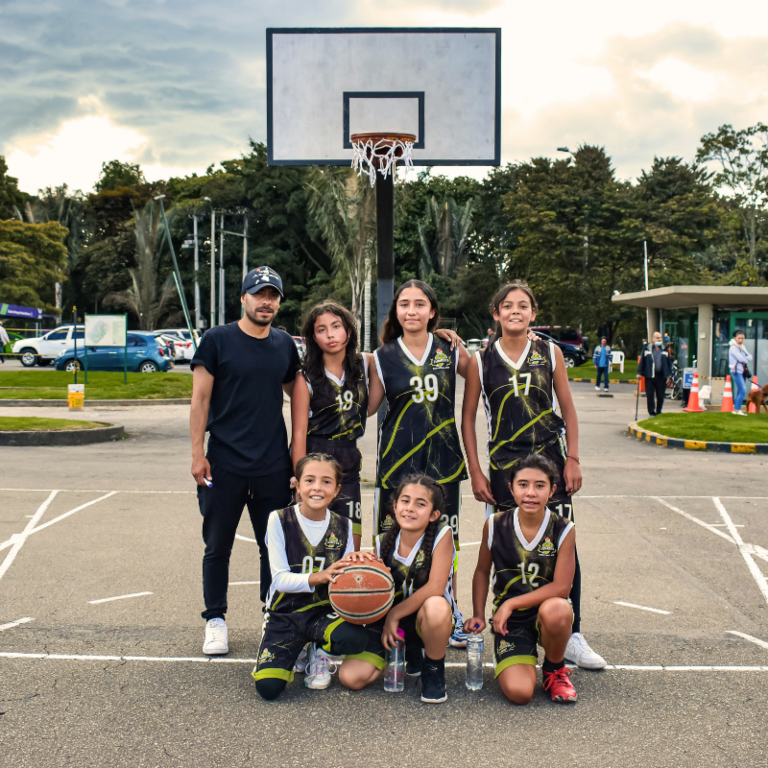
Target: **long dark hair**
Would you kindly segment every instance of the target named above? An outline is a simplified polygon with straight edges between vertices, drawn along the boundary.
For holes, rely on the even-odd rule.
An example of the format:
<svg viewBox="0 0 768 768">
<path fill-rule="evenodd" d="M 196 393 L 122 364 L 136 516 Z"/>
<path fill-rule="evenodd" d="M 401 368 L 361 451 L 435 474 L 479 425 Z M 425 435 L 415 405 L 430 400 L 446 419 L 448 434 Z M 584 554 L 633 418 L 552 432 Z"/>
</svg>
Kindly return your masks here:
<svg viewBox="0 0 768 768">
<path fill-rule="evenodd" d="M 522 280 L 516 279 L 500 288 L 493 298 L 489 306 L 489 310 L 491 314 L 498 313 L 503 302 L 511 291 L 516 290 L 521 290 L 526 294 L 530 300 L 534 313 L 538 313 L 538 306 L 536 298 L 528 284 Z M 495 321 L 495 326 L 493 336 L 488 346 L 501 337 L 501 329 L 499 321 Z"/>
<path fill-rule="evenodd" d="M 434 316 L 428 322 L 427 331 L 432 332 L 439 326 L 440 318 L 440 312 L 436 294 L 433 288 L 421 280 L 413 279 L 405 282 L 398 288 L 391 304 L 388 316 L 383 323 L 381 335 L 381 343 L 385 344 L 393 341 L 403 334 L 403 329 L 397 318 L 397 303 L 402 292 L 408 288 L 416 288 L 422 291 L 430 302 L 431 307 L 435 312 Z"/>
<path fill-rule="evenodd" d="M 327 313 L 331 314 L 340 320 L 347 334 L 346 350 L 343 363 L 345 375 L 344 389 L 353 389 L 357 382 L 364 374 L 363 359 L 358 349 L 358 335 L 357 326 L 352 313 L 340 304 L 330 300 L 319 303 L 312 308 L 304 319 L 301 333 L 305 340 L 307 352 L 303 367 L 304 374 L 314 388 L 320 388 L 327 385 L 323 353 L 314 336 L 315 324 L 320 316 Z"/>
<path fill-rule="evenodd" d="M 400 484 L 393 498 L 393 510 L 398 500 L 407 485 L 419 485 L 427 489 L 430 494 L 434 510 L 445 511 L 445 495 L 440 485 L 432 478 L 423 474 L 411 474 L 404 478 Z M 440 522 L 439 516 L 436 520 L 430 522 L 425 531 L 420 548 L 424 554 L 422 565 L 417 568 L 416 577 L 414 581 L 414 587 L 418 589 L 424 586 L 429 579 L 433 549 Z M 380 557 L 387 563 L 394 548 L 400 530 L 400 526 L 395 516 L 393 524 L 383 536 L 380 547 Z"/>
</svg>

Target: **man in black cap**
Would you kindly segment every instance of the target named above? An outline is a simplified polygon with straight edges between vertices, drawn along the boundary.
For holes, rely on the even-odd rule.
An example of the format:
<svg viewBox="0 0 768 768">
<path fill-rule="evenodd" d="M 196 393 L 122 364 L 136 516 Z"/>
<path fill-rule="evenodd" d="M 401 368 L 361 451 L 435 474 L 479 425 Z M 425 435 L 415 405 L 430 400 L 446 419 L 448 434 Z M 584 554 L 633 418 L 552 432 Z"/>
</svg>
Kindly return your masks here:
<svg viewBox="0 0 768 768">
<path fill-rule="evenodd" d="M 290 481 L 292 469 L 283 414 L 283 392 L 291 395 L 301 360 L 290 334 L 271 327 L 283 297 L 282 281 L 274 269 L 264 266 L 250 271 L 242 284 L 241 301 L 245 315 L 237 322 L 212 328 L 204 336 L 191 362 L 193 370 L 193 390 L 190 421 L 193 460 L 191 472 L 198 484 L 198 499 L 203 521 L 204 556 L 203 561 L 203 581 L 206 628 L 203 652 L 212 656 L 228 653 L 228 630 L 225 622 L 230 555 L 243 509 L 247 506 L 260 554 L 260 593 L 263 601 L 272 582 L 265 537 L 269 513 L 291 504 Z M 207 456 L 204 450 L 205 430 L 210 433 Z"/>
</svg>

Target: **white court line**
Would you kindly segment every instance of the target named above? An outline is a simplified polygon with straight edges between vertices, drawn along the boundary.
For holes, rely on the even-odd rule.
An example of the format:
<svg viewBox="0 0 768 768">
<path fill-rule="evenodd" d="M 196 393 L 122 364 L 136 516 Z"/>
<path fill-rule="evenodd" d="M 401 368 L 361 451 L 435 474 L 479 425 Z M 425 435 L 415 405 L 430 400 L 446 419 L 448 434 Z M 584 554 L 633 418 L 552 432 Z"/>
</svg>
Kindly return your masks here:
<svg viewBox="0 0 768 768">
<path fill-rule="evenodd" d="M 259 585 L 261 581 L 241 581 L 239 582 L 231 582 L 230 581 L 229 586 L 243 585 Z"/>
<path fill-rule="evenodd" d="M 669 509 L 679 514 L 693 522 L 705 528 L 711 532 L 732 543 L 735 543 L 734 539 L 724 532 L 719 530 L 715 527 L 666 502 L 660 497 L 654 496 L 649 498 L 651 498 L 657 501 Z"/>
<path fill-rule="evenodd" d="M 7 623 L 0 626 L 0 631 L 4 631 L 15 627 L 35 620 L 31 617 L 24 617 L 12 622 Z"/>
<path fill-rule="evenodd" d="M 236 534 L 234 538 L 253 543 L 258 543 L 255 539 L 246 537 L 239 534 Z"/>
<path fill-rule="evenodd" d="M 40 506 L 28 523 L 24 530 L 21 534 L 14 534 L 9 541 L 12 548 L 1 565 L 0 563 L 0 580 L 4 576 L 28 537 L 35 527 L 37 523 L 45 512 L 58 493 L 58 490 L 53 490 L 48 497 Z"/>
<path fill-rule="evenodd" d="M 665 615 L 669 615 L 672 613 L 670 611 L 648 607 L 621 601 L 614 601 L 614 604 L 633 608 Z"/>
<path fill-rule="evenodd" d="M 0 652 L 0 659 L 28 659 L 80 661 L 135 661 L 142 662 L 201 663 L 220 664 L 224 663 L 235 664 L 257 664 L 259 659 L 253 658 L 191 657 L 169 657 L 63 654 L 33 653 Z M 670 672 L 693 671 L 697 672 L 706 671 L 729 672 L 768 672 L 768 666 L 708 666 L 704 665 L 690 666 L 635 665 L 606 665 L 605 670 L 624 671 L 666 671 Z M 462 662 L 448 662 L 444 665 L 449 668 L 465 668 L 466 664 Z M 483 666 L 487 668 L 493 668 L 493 663 L 485 662 Z"/>
<path fill-rule="evenodd" d="M 111 597 L 88 601 L 89 604 L 97 604 L 124 599 L 142 596 L 152 595 L 154 593 L 147 591 L 144 592 L 134 593 Z"/>
<path fill-rule="evenodd" d="M 768 642 L 759 639 L 741 632 L 729 630 L 727 633 L 735 635 L 747 640 L 763 648 L 768 649 Z"/>
<path fill-rule="evenodd" d="M 752 556 L 735 527 L 731 518 L 718 497 L 713 497 L 713 501 L 729 531 L 733 540 L 736 544 L 746 563 L 748 568 L 764 598 L 768 603 L 768 583 L 765 577 L 759 569 Z"/>
</svg>

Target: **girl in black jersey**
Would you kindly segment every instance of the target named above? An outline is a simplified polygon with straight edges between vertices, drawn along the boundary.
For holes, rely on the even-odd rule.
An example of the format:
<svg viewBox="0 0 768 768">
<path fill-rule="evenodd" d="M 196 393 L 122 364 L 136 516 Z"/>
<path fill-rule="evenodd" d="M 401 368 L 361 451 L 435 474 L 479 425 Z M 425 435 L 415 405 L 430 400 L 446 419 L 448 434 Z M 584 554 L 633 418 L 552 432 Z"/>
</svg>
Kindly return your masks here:
<svg viewBox="0 0 768 768">
<path fill-rule="evenodd" d="M 368 410 L 368 372 L 372 355 L 358 353 L 358 332 L 353 316 L 346 308 L 331 300 L 314 306 L 305 320 L 302 331 L 307 347 L 307 357 L 297 378 L 291 400 L 292 428 L 291 454 L 294 465 L 308 452 L 322 452 L 333 456 L 341 465 L 343 472 L 340 493 L 330 506 L 331 510 L 350 519 L 353 524 L 354 550 L 360 549 L 361 529 L 361 499 L 360 480 L 361 454 L 356 443 L 364 435 Z"/>
<path fill-rule="evenodd" d="M 529 338 L 528 329 L 537 312 L 536 299 L 525 282 L 516 281 L 501 288 L 491 303 L 491 311 L 497 324 L 495 337 L 484 351 L 477 353 L 473 366 L 469 366 L 462 413 L 462 429 L 474 498 L 487 503 L 486 515 L 515 507 L 515 502 L 508 483 L 509 470 L 530 454 L 539 454 L 549 459 L 558 471 L 556 487 L 550 507 L 561 515 L 573 521 L 572 495 L 581 489 L 582 479 L 579 460 L 578 421 L 570 390 L 562 351 L 552 342 Z M 566 658 L 584 668 L 599 669 L 605 666 L 605 660 L 592 650 L 581 633 L 580 621 L 581 573 L 577 556 L 575 576 L 570 596 L 574 610 L 573 636 L 566 651 Z M 479 462 L 475 428 L 478 400 L 482 396 L 487 418 L 488 434 L 488 478 Z"/>
<path fill-rule="evenodd" d="M 467 477 L 464 459 L 455 418 L 455 397 L 456 375 L 465 376 L 471 359 L 465 348 L 455 344 L 455 333 L 436 330 L 440 319 L 436 294 L 428 284 L 418 280 L 409 280 L 398 288 L 383 326 L 380 346 L 374 354 L 375 365 L 371 370 L 369 415 L 374 414 L 385 396 L 387 401 L 387 413 L 381 426 L 378 447 L 376 483 L 374 501 L 374 534 L 384 533 L 394 525 L 393 495 L 404 477 L 414 473 L 425 473 L 441 486 L 446 501 L 441 511 L 441 520 L 451 527 L 455 545 L 458 550 L 461 501 L 461 481 Z M 458 612 L 456 634 L 451 637 L 451 645 L 466 648 L 466 638 L 462 630 L 463 620 Z"/>
<path fill-rule="evenodd" d="M 385 653 L 397 639 L 398 627 L 405 632 L 406 674 L 422 677 L 421 700 L 427 703 L 440 703 L 446 701 L 444 659 L 446 646 L 453 627 L 454 602 L 451 581 L 451 574 L 455 551 L 450 527 L 440 519 L 444 506 L 444 496 L 440 485 L 426 475 L 410 475 L 403 480 L 396 492 L 394 508 L 395 520 L 387 532 L 376 537 L 376 553 L 390 569 L 396 586 L 395 602 L 385 619 L 368 626 L 368 645 L 363 653 L 347 656 L 339 671 L 340 682 L 349 689 L 358 690 L 374 682 L 385 666 Z M 367 556 L 354 552 L 347 560 L 362 559 Z"/>
<path fill-rule="evenodd" d="M 575 571 L 575 530 L 572 522 L 546 507 L 555 489 L 558 470 L 545 457 L 533 454 L 517 462 L 509 473 L 510 489 L 518 507 L 494 513 L 485 523 L 473 585 L 474 616 L 464 625 L 468 632 L 480 633 L 487 626 L 484 617 L 491 572 L 493 567 L 493 622 L 495 675 L 504 694 L 513 703 L 526 704 L 531 700 L 536 682 L 537 645 L 544 647 L 543 684 L 555 702 L 575 702 L 577 695 L 569 679 L 571 672 L 565 668 L 564 653 L 571 634 L 573 611 L 567 599 Z"/>
</svg>

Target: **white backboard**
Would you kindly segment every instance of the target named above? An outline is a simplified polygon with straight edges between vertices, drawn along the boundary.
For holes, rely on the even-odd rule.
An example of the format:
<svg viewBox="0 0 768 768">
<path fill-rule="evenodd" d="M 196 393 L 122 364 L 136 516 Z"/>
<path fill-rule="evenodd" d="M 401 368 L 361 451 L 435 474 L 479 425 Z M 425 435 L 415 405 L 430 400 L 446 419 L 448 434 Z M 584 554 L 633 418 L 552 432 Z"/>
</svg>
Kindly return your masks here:
<svg viewBox="0 0 768 768">
<path fill-rule="evenodd" d="M 413 151 L 413 165 L 500 165 L 500 67 L 501 33 L 499 29 L 433 28 L 351 28 L 342 29 L 267 29 L 267 86 L 268 164 L 273 165 L 343 165 L 351 163 L 352 151 L 349 136 L 356 133 L 381 132 L 412 133 L 418 137 Z"/>
</svg>

